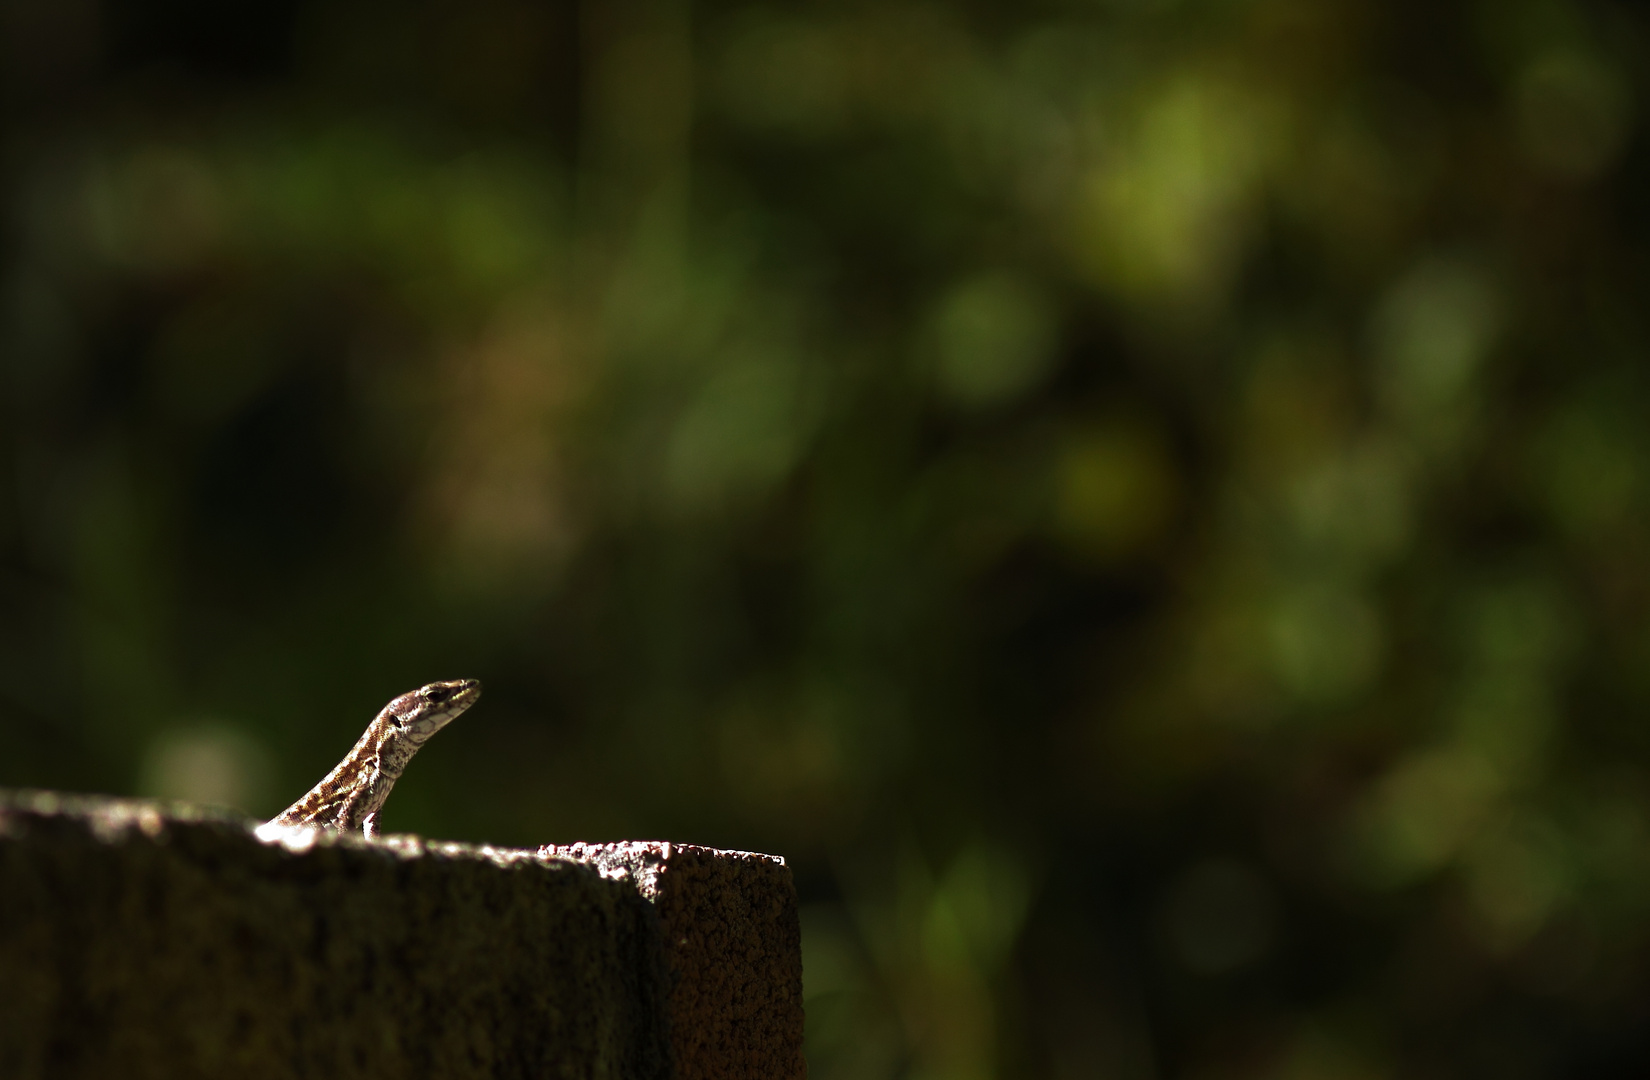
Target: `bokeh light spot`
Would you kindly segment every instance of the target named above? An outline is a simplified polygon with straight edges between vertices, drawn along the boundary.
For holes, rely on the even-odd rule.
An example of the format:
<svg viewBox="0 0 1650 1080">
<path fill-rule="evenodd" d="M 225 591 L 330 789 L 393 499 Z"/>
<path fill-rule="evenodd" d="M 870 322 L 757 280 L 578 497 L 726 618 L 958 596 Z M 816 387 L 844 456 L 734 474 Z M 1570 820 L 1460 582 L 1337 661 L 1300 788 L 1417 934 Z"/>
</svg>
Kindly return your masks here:
<svg viewBox="0 0 1650 1080">
<path fill-rule="evenodd" d="M 145 752 L 139 789 L 145 795 L 260 813 L 270 808 L 271 765 L 268 753 L 257 741 L 238 728 L 219 724 L 210 724 L 172 730 L 157 737 Z"/>
<path fill-rule="evenodd" d="M 1278 677 L 1287 690 L 1308 703 L 1335 702 L 1368 687 L 1379 672 L 1383 641 L 1381 619 L 1368 600 L 1336 582 L 1315 582 L 1286 589 L 1278 599 L 1270 621 L 1270 640 Z"/>
<path fill-rule="evenodd" d="M 186 148 L 149 145 L 95 173 L 88 190 L 88 216 L 93 238 L 106 257 L 154 274 L 180 271 L 206 256 L 224 233 L 224 194 L 216 172 L 205 156 Z"/>
<path fill-rule="evenodd" d="M 1106 286 L 1124 296 L 1187 311 L 1207 310 L 1222 302 L 1229 278 L 1250 236 L 1253 193 L 1276 147 L 1276 119 L 1243 87 L 1188 75 L 1164 84 L 1140 103 L 1132 136 L 1109 147 L 1088 182 L 1085 259 Z"/>
<path fill-rule="evenodd" d="M 1372 342 L 1378 367 L 1378 388 L 1388 406 L 1401 418 L 1426 418 L 1458 401 L 1486 355 L 1501 321 L 1498 296 L 1485 272 L 1470 260 L 1437 255 L 1421 262 L 1393 286 L 1378 308 L 1372 327 Z"/>
<path fill-rule="evenodd" d="M 940 389 L 949 400 L 968 408 L 982 408 L 1009 401 L 1029 390 L 1047 373 L 1055 356 L 1056 334 L 1054 310 L 1033 284 L 1008 273 L 987 273 L 955 288 L 940 304 L 934 320 L 939 357 L 937 377 Z"/>
<path fill-rule="evenodd" d="M 1447 864 L 1477 833 L 1504 789 L 1501 777 L 1482 756 L 1464 748 L 1444 747 L 1412 755 L 1388 773 L 1372 792 L 1359 821 L 1358 868 L 1368 883 L 1384 887 L 1406 884 Z"/>
<path fill-rule="evenodd" d="M 765 14 L 752 14 L 729 36 L 720 67 L 720 101 L 724 109 L 739 122 L 759 128 L 775 128 L 806 135 L 821 134 L 836 130 L 845 122 L 848 103 L 847 73 L 839 34 L 824 26 L 793 20 L 779 20 Z"/>
<path fill-rule="evenodd" d="M 1058 459 L 1056 521 L 1059 533 L 1076 551 L 1104 563 L 1143 551 L 1162 535 L 1172 518 L 1178 498 L 1178 477 L 1163 438 L 1147 421 L 1119 417 L 1083 427 L 1069 437 Z"/>
<path fill-rule="evenodd" d="M 1561 51 L 1544 55 L 1528 64 L 1519 77 L 1515 91 L 1516 122 L 1520 148 L 1533 164 L 1555 175 L 1576 180 L 1589 179 L 1604 170 L 1619 155 L 1630 129 L 1631 97 L 1624 77 L 1602 58 L 1573 51 Z"/>
<path fill-rule="evenodd" d="M 664 460 L 665 492 L 672 504 L 687 510 L 713 508 L 729 498 L 759 492 L 788 473 L 809 434 L 809 417 L 802 376 L 794 358 L 786 355 L 751 355 L 723 367 L 689 401 L 676 422 Z"/>
<path fill-rule="evenodd" d="M 1487 829 L 1473 844 L 1464 858 L 1470 894 L 1480 921 L 1480 928 L 1491 947 L 1501 951 L 1523 943 L 1543 925 L 1567 893 L 1570 880 L 1566 840 L 1549 822 L 1526 813 L 1510 816 Z"/>
</svg>

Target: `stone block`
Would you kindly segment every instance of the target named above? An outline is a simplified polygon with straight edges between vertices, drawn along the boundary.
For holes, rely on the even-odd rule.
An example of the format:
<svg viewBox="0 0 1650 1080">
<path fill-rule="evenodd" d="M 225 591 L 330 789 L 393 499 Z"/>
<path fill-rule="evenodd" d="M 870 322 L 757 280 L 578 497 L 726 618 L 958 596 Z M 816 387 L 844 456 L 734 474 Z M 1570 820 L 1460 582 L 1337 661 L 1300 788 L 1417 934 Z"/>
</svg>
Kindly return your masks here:
<svg viewBox="0 0 1650 1080">
<path fill-rule="evenodd" d="M 782 859 L 767 855 L 661 842 L 629 842 L 603 845 L 579 844 L 541 848 L 541 854 L 579 860 L 633 881 L 641 895 L 654 903 L 663 927 L 665 961 L 673 979 L 669 995 L 672 1053 L 680 1080 L 801 1080 L 807 1075 L 802 1050 L 803 1020 L 800 926 L 792 875 Z"/>
<path fill-rule="evenodd" d="M 536 1078 L 801 1077 L 800 961 L 790 874 L 781 860 L 674 845 L 640 845 L 630 870 L 608 860 L 390 836 L 378 841 L 298 829 L 269 844 L 252 836 L 252 822 L 140 801 L 0 791 L 0 1078 L 26 1080 L 118 1076 L 128 1078 Z M 729 1062 L 728 1072 L 704 1072 L 704 1062 Z"/>
</svg>

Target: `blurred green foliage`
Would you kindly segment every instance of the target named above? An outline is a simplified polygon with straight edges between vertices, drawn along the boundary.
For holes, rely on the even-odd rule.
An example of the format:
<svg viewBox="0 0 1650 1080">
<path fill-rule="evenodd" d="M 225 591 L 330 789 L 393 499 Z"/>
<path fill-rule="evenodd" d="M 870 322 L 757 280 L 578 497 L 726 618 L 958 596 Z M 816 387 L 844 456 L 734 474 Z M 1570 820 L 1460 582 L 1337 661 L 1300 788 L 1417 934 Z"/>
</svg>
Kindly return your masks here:
<svg viewBox="0 0 1650 1080">
<path fill-rule="evenodd" d="M 388 828 L 507 843 L 664 837 L 786 854 L 804 895 L 809 1057 L 814 1078 L 1628 1077 L 1650 1068 L 1650 457 L 1643 79 L 1647 24 L 1632 6 L 1580 0 L 1051 0 L 1045 3 L 454 3 L 5 0 L 1 305 L 7 492 L 0 504 L 0 783 L 193 797 L 270 814 L 318 779 L 389 696 L 435 677 L 480 676 L 488 697 L 418 760 L 388 808 Z"/>
</svg>

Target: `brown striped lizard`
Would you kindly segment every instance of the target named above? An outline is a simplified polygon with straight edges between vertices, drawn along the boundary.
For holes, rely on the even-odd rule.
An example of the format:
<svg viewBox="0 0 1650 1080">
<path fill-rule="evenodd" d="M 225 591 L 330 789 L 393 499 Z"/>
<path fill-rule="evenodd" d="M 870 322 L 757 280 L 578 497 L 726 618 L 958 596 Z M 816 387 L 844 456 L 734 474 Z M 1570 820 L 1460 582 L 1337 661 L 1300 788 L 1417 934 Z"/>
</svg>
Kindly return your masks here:
<svg viewBox="0 0 1650 1080">
<path fill-rule="evenodd" d="M 481 693 L 481 683 L 473 679 L 436 682 L 395 698 L 382 709 L 346 757 L 307 794 L 257 830 L 260 837 L 268 840 L 287 828 L 302 827 L 379 836 L 378 815 L 391 789 L 416 751 L 440 729 L 475 703 Z"/>
</svg>

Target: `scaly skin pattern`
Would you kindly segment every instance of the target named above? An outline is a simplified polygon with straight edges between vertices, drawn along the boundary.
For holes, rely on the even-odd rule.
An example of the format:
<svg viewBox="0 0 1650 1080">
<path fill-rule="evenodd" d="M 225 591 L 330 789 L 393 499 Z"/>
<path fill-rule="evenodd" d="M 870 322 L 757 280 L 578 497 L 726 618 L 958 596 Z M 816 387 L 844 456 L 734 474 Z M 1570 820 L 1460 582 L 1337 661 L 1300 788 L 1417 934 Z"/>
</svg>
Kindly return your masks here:
<svg viewBox="0 0 1650 1080">
<path fill-rule="evenodd" d="M 325 778 L 294 804 L 260 829 L 259 834 L 276 827 L 306 827 L 378 836 L 378 818 L 382 805 L 413 755 L 436 732 L 475 703 L 481 693 L 480 681 L 469 679 L 433 683 L 395 698 L 382 709 L 350 752 Z"/>
</svg>

